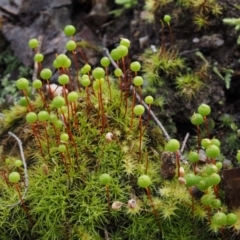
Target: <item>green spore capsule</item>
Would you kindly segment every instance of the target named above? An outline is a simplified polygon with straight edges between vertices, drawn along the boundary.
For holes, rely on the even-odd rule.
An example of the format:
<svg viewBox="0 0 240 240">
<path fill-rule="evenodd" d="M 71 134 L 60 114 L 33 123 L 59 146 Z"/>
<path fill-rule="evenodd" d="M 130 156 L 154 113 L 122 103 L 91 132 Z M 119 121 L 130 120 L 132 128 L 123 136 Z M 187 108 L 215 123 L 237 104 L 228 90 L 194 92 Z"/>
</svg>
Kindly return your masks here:
<svg viewBox="0 0 240 240">
<path fill-rule="evenodd" d="M 105 173 L 103 174 L 101 174 L 99 178 L 100 184 L 104 185 L 108 185 L 109 184 L 111 180 L 111 176 L 109 174 Z"/>
<path fill-rule="evenodd" d="M 227 224 L 227 218 L 226 214 L 225 214 L 221 212 L 217 212 L 217 213 L 213 215 L 212 220 L 213 223 L 219 226 L 222 226 Z"/>
<path fill-rule="evenodd" d="M 220 175 L 216 173 L 213 173 L 212 175 L 207 178 L 209 184 L 212 186 L 218 185 L 220 183 L 221 179 Z"/>
<path fill-rule="evenodd" d="M 130 65 L 130 69 L 134 72 L 138 72 L 141 68 L 141 64 L 137 61 L 132 62 Z"/>
<path fill-rule="evenodd" d="M 77 92 L 73 91 L 74 92 L 70 92 L 67 97 L 68 101 L 73 102 L 77 100 L 78 99 L 78 95 Z"/>
<path fill-rule="evenodd" d="M 135 78 L 134 76 L 133 83 L 135 86 L 141 86 L 143 83 L 143 78 L 139 76 L 136 76 Z"/>
<path fill-rule="evenodd" d="M 198 113 L 202 115 L 202 116 L 206 116 L 210 114 L 211 113 L 211 109 L 209 105 L 202 103 L 198 108 Z"/>
<path fill-rule="evenodd" d="M 66 133 L 62 133 L 60 136 L 60 140 L 64 142 L 67 142 L 69 139 L 69 135 Z"/>
<path fill-rule="evenodd" d="M 170 23 L 171 19 L 171 16 L 166 14 L 165 16 L 164 14 L 164 20 L 166 23 Z"/>
<path fill-rule="evenodd" d="M 198 178 L 195 174 L 189 173 L 187 174 L 186 174 L 184 178 L 185 178 L 186 182 L 186 186 L 188 186 L 188 187 L 196 185 L 200 179 L 201 178 Z"/>
<path fill-rule="evenodd" d="M 64 98 L 60 96 L 55 96 L 57 97 L 54 97 L 52 101 L 52 105 L 56 108 L 59 108 L 65 105 L 65 99 Z"/>
<path fill-rule="evenodd" d="M 29 48 L 33 49 L 38 47 L 39 44 L 37 39 L 35 38 L 33 38 L 29 40 L 28 44 Z"/>
<path fill-rule="evenodd" d="M 233 213 L 229 213 L 228 215 L 227 213 L 227 224 L 230 225 L 234 225 L 237 221 L 238 220 L 237 215 Z"/>
<path fill-rule="evenodd" d="M 149 176 L 147 175 L 141 175 L 138 179 L 138 186 L 142 188 L 146 188 L 151 184 L 151 180 Z"/>
<path fill-rule="evenodd" d="M 15 160 L 14 164 L 16 168 L 17 167 L 23 166 L 22 165 L 22 161 L 20 160 Z"/>
<path fill-rule="evenodd" d="M 205 138 L 201 140 L 201 146 L 205 148 L 206 148 L 212 144 L 210 139 L 206 138 Z"/>
<path fill-rule="evenodd" d="M 33 123 L 37 121 L 37 114 L 33 112 L 28 112 L 30 113 L 27 113 L 26 117 L 26 121 L 29 123 Z"/>
<path fill-rule="evenodd" d="M 212 207 L 216 209 L 221 207 L 221 201 L 218 199 L 213 199 L 212 203 L 211 204 Z"/>
<path fill-rule="evenodd" d="M 52 71 L 48 68 L 44 68 L 46 69 L 41 70 L 40 75 L 42 79 L 46 80 L 50 79 L 52 75 Z"/>
<path fill-rule="evenodd" d="M 116 61 L 120 59 L 121 58 L 118 54 L 118 51 L 115 49 L 113 49 L 110 54 L 110 55 L 114 61 Z"/>
<path fill-rule="evenodd" d="M 99 67 L 95 68 L 92 72 L 92 76 L 96 79 L 99 79 L 104 77 L 105 76 L 105 72 L 103 68 Z"/>
<path fill-rule="evenodd" d="M 204 194 L 201 198 L 202 199 L 200 199 L 202 204 L 205 205 L 211 205 L 213 200 L 214 200 L 213 196 L 212 196 L 208 194 Z"/>
<path fill-rule="evenodd" d="M 63 66 L 65 68 L 69 68 L 71 65 L 71 61 L 68 57 Z"/>
<path fill-rule="evenodd" d="M 212 141 L 211 142 L 212 144 L 217 146 L 218 147 L 222 146 L 221 145 L 221 143 L 218 139 L 214 138 L 210 140 Z"/>
<path fill-rule="evenodd" d="M 53 62 L 53 67 L 58 69 L 59 67 L 60 69 L 61 65 L 57 60 L 56 58 Z"/>
<path fill-rule="evenodd" d="M 34 60 L 34 61 L 40 63 L 38 62 L 42 62 L 44 58 L 43 54 L 37 53 L 36 55 L 35 53 Z"/>
<path fill-rule="evenodd" d="M 100 61 L 101 65 L 104 67 L 108 67 L 110 63 L 110 59 L 107 57 L 103 57 Z"/>
<path fill-rule="evenodd" d="M 69 80 L 69 79 L 68 75 L 64 74 L 63 74 L 58 77 L 58 82 L 62 85 L 68 84 Z"/>
<path fill-rule="evenodd" d="M 47 121 L 49 118 L 49 113 L 46 111 L 40 111 L 38 114 L 38 120 L 41 121 Z"/>
<path fill-rule="evenodd" d="M 194 163 L 198 161 L 199 159 L 199 154 L 196 152 L 192 151 L 188 154 L 188 158 L 189 162 Z"/>
<path fill-rule="evenodd" d="M 218 146 L 211 144 L 213 145 L 209 145 L 206 149 L 206 153 L 207 157 L 211 158 L 215 158 L 219 156 L 220 155 L 220 151 L 219 147 L 216 147 Z"/>
<path fill-rule="evenodd" d="M 123 45 L 118 46 L 116 49 L 118 57 L 119 55 L 121 58 L 125 58 L 123 57 L 127 56 L 128 52 L 128 48 L 125 46 Z"/>
<path fill-rule="evenodd" d="M 82 67 L 81 72 L 84 74 L 86 74 L 90 72 L 91 70 L 91 65 L 87 64 L 86 64 Z"/>
<path fill-rule="evenodd" d="M 165 149 L 166 151 L 175 152 L 179 150 L 180 146 L 180 144 L 178 140 L 174 139 L 170 139 L 167 143 L 165 147 Z"/>
<path fill-rule="evenodd" d="M 66 36 L 73 36 L 75 34 L 76 30 L 74 26 L 72 25 L 67 25 L 66 27 L 65 25 L 64 32 Z"/>
<path fill-rule="evenodd" d="M 63 127 L 63 122 L 60 120 L 55 120 L 57 121 L 53 121 L 55 122 L 53 123 L 56 128 L 59 129 Z"/>
<path fill-rule="evenodd" d="M 17 172 L 11 172 L 8 177 L 9 181 L 9 182 L 14 183 L 15 183 L 19 182 L 20 178 L 20 174 Z"/>
<path fill-rule="evenodd" d="M 58 147 L 58 151 L 62 153 L 65 152 L 66 152 L 66 146 L 64 144 L 60 144 Z"/>
<path fill-rule="evenodd" d="M 50 113 L 49 118 L 49 120 L 52 124 L 53 123 L 58 120 L 58 118 L 56 114 L 54 113 Z"/>
<path fill-rule="evenodd" d="M 29 85 L 29 81 L 25 78 L 21 78 L 16 81 L 16 85 L 19 90 L 26 90 L 27 89 Z"/>
<path fill-rule="evenodd" d="M 152 104 L 154 100 L 152 96 L 146 96 L 144 100 L 146 104 L 151 105 Z"/>
<path fill-rule="evenodd" d="M 66 63 L 68 59 L 68 57 L 64 54 L 59 54 L 56 59 L 57 63 L 57 65 L 64 66 Z"/>
<path fill-rule="evenodd" d="M 130 43 L 131 43 L 128 39 L 124 38 L 121 38 L 120 43 L 120 45 L 122 45 L 128 48 L 130 47 Z"/>
<path fill-rule="evenodd" d="M 81 79 L 80 78 L 80 82 L 84 87 L 88 87 L 89 86 L 91 82 L 88 75 L 83 75 Z"/>
<path fill-rule="evenodd" d="M 204 121 L 203 116 L 202 115 L 198 113 L 194 113 L 191 118 L 191 122 L 192 124 L 197 126 L 202 124 Z"/>
<path fill-rule="evenodd" d="M 28 105 L 28 102 L 29 100 L 30 103 L 30 99 L 27 97 L 28 98 L 26 99 L 26 97 L 21 97 L 19 101 L 19 105 L 25 107 L 29 106 Z M 27 99 L 28 99 L 28 100 L 27 102 Z"/>
<path fill-rule="evenodd" d="M 142 115 L 144 113 L 145 109 L 143 105 L 139 104 L 140 105 L 136 105 L 133 110 L 134 114 L 140 116 L 138 115 Z"/>
<path fill-rule="evenodd" d="M 117 77 L 123 76 L 121 75 L 123 74 L 121 69 L 119 68 L 118 68 L 114 70 L 114 75 Z"/>
<path fill-rule="evenodd" d="M 77 46 L 75 41 L 71 40 L 69 40 L 66 44 L 66 49 L 69 51 L 73 51 L 76 49 L 76 45 Z"/>
<path fill-rule="evenodd" d="M 40 89 L 42 86 L 42 81 L 38 79 L 37 79 L 35 80 L 34 80 L 32 84 L 33 88 L 38 89 Z"/>
</svg>

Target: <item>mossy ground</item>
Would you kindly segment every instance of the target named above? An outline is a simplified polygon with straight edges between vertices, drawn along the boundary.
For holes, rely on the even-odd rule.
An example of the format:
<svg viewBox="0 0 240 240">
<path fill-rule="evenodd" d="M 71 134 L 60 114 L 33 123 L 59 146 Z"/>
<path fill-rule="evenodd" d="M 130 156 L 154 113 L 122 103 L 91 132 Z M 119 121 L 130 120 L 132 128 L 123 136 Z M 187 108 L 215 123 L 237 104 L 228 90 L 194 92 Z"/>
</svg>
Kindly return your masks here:
<svg viewBox="0 0 240 240">
<path fill-rule="evenodd" d="M 99 107 L 98 91 L 91 95 L 91 105 L 87 105 L 86 94 L 83 88 L 79 93 L 79 97 L 74 114 L 64 113 L 69 129 L 74 137 L 65 144 L 68 148 L 68 153 L 61 154 L 58 150 L 60 133 L 67 132 L 65 126 L 55 132 L 51 123 L 47 122 L 47 129 L 48 141 L 42 124 L 37 123 L 44 155 L 42 156 L 38 145 L 32 133 L 31 126 L 25 122 L 28 107 L 21 107 L 17 103 L 9 110 L 4 112 L 4 116 L 1 123 L 2 131 L 18 129 L 14 127 L 20 125 L 24 126 L 23 133 L 16 132 L 23 141 L 28 164 L 29 186 L 24 202 L 28 212 L 27 214 L 22 205 L 10 206 L 19 200 L 16 189 L 2 177 L 0 181 L 1 189 L 1 204 L 0 219 L 1 239 L 104 239 L 106 231 L 110 239 L 166 239 L 170 240 L 179 239 L 218 239 L 217 235 L 208 231 L 207 214 L 204 208 L 198 201 L 194 199 L 195 209 L 192 213 L 192 199 L 185 185 L 180 184 L 177 179 L 169 180 L 164 180 L 160 174 L 161 161 L 160 154 L 163 149 L 162 142 L 150 140 L 149 131 L 144 131 L 141 159 L 139 159 L 139 118 L 134 116 L 133 126 L 130 130 L 131 114 L 131 101 L 128 100 L 128 109 L 125 116 L 125 96 L 117 87 L 115 83 L 111 82 L 111 100 L 106 81 L 102 89 L 102 96 L 104 108 L 105 123 L 103 127 Z M 16 148 L 13 153 L 2 158 L 1 165 L 1 174 L 7 176 L 12 171 L 19 171 L 23 178 L 19 184 L 22 193 L 25 187 L 24 183 L 23 168 L 18 169 L 14 167 L 14 160 L 20 157 Z M 143 174 L 148 174 L 153 182 L 149 188 L 152 195 L 152 200 L 158 215 L 156 218 L 146 191 L 138 187 L 137 182 L 138 177 Z M 36 113 L 46 108 L 37 94 L 30 104 Z M 104 173 L 108 173 L 112 179 L 108 187 L 101 185 L 99 181 L 99 176 Z M 116 201 L 123 203 L 122 207 L 117 210 L 112 209 L 111 204 Z M 115 139 L 111 142 L 107 142 L 105 136 L 107 132 L 112 132 Z M 128 207 L 129 199 L 135 199 L 137 204 L 135 208 Z M 10 163 L 6 164 L 6 158 L 10 159 Z M 188 165 L 183 167 L 188 171 Z M 56 113 L 56 108 L 51 110 Z M 160 232 L 158 222 L 160 223 Z"/>
</svg>

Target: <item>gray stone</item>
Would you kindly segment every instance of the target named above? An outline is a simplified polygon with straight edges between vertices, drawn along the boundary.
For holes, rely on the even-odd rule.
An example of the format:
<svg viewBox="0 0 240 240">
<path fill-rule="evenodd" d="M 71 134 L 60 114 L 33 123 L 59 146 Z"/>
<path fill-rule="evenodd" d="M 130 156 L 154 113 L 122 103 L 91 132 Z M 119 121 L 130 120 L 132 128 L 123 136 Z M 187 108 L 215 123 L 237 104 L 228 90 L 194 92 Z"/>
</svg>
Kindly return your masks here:
<svg viewBox="0 0 240 240">
<path fill-rule="evenodd" d="M 199 44 L 200 48 L 211 49 L 216 49 L 222 46 L 224 43 L 223 37 L 219 34 L 214 34 L 212 35 L 206 35 L 201 38 Z"/>
<path fill-rule="evenodd" d="M 90 12 L 86 18 L 90 21 L 91 21 L 98 26 L 102 24 L 108 19 L 109 15 L 109 11 L 108 7 L 106 3 L 96 3 L 92 8 L 91 12 Z"/>
<path fill-rule="evenodd" d="M 4 37 L 11 43 L 11 47 L 16 55 L 24 65 L 28 66 L 32 66 L 33 62 L 33 58 L 34 52 L 29 49 L 28 44 L 29 39 L 34 38 L 38 39 L 41 34 L 43 37 L 42 49 L 41 47 L 40 51 L 45 57 L 43 64 L 51 64 L 55 57 L 55 53 L 61 54 L 65 49 L 65 44 L 69 38 L 65 37 L 63 33 L 63 29 L 66 23 L 70 23 L 70 13 L 68 8 L 64 7 L 62 8 L 53 9 L 50 11 L 43 11 L 38 17 L 34 19 L 33 23 L 29 26 L 19 26 L 15 24 L 8 22 L 4 23 L 2 30 Z"/>
<path fill-rule="evenodd" d="M 62 7 L 71 5 L 71 0 L 51 0 L 53 1 L 45 0 L 0 0 L 0 11 L 1 9 L 9 13 L 14 15 L 18 15 L 22 13 L 37 13 L 41 11 L 49 9 Z"/>
</svg>

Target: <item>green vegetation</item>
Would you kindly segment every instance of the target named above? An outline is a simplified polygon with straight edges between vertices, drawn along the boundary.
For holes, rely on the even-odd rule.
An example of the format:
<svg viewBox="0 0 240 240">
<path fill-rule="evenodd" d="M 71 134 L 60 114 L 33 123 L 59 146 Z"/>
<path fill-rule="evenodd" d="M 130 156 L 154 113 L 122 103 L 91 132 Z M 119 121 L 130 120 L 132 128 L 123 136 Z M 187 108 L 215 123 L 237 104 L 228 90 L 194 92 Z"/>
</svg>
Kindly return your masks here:
<svg viewBox="0 0 240 240">
<path fill-rule="evenodd" d="M 121 6 L 121 8 L 111 11 L 110 14 L 112 14 L 116 17 L 119 17 L 124 11 L 125 10 L 130 9 L 137 4 L 138 1 L 136 0 L 115 0 L 115 3 L 120 6 Z"/>
<path fill-rule="evenodd" d="M 213 16 L 217 17 L 221 15 L 223 10 L 221 4 L 220 6 L 220 1 L 214 0 L 175 0 L 177 1 L 171 0 L 146 0 L 145 3 L 145 8 L 152 14 L 165 9 L 168 5 L 175 9 L 179 9 L 175 12 L 179 12 L 180 13 L 176 14 L 175 15 L 174 10 L 172 12 L 174 16 L 173 16 L 178 22 L 180 17 L 181 18 L 180 14 L 181 14 L 185 17 L 184 22 L 188 19 L 186 23 L 187 24 L 194 24 L 195 26 L 195 30 L 198 31 L 208 28 L 210 25 L 210 20 Z"/>
<path fill-rule="evenodd" d="M 238 31 L 240 30 L 240 18 L 227 18 L 223 19 L 223 22 L 226 24 L 233 26 L 235 26 L 235 30 Z M 240 42 L 240 35 L 237 40 L 237 43 L 239 46 Z"/>
<path fill-rule="evenodd" d="M 125 68 L 114 70 L 114 76 L 109 75 L 108 67 L 110 62 L 108 58 L 101 59 L 101 67 L 92 68 L 87 62 L 78 72 L 78 76 L 70 75 L 69 68 L 78 68 L 72 64 L 68 55 L 59 54 L 54 61 L 54 66 L 58 71 L 58 87 L 51 85 L 52 70 L 48 68 L 41 69 L 38 78 L 31 83 L 22 75 L 16 82 L 16 86 L 24 96 L 9 109 L 5 111 L 0 123 L 1 135 L 5 136 L 9 130 L 15 133 L 18 137 L 10 133 L 10 137 L 19 138 L 18 143 L 21 152 L 8 148 L 14 144 L 6 140 L 6 145 L 1 154 L 0 171 L 1 175 L 0 182 L 0 232 L 3 239 L 103 239 L 107 237 L 111 239 L 164 239 L 168 240 L 183 239 L 218 239 L 225 232 L 240 231 L 238 213 L 230 213 L 219 195 L 220 172 L 222 167 L 220 162 L 221 146 L 220 141 L 209 137 L 209 116 L 212 109 L 206 104 L 201 104 L 191 118 L 192 124 L 196 126 L 198 141 L 186 159 L 182 155 L 180 142 L 176 139 L 161 140 L 159 136 L 163 128 L 157 131 L 148 126 L 149 117 L 145 123 L 145 115 L 150 115 L 150 105 L 155 102 L 151 96 L 143 99 L 142 88 L 149 89 L 170 84 L 176 87 L 183 97 L 194 99 L 203 86 L 197 75 L 190 73 L 183 73 L 186 69 L 183 59 L 179 57 L 175 50 L 161 49 L 160 53 L 146 53 L 146 61 L 142 68 L 149 74 L 155 74 L 147 87 L 139 74 L 142 65 L 138 62 L 132 62 L 127 68 L 135 76 L 131 87 L 127 88 L 127 72 Z M 125 39 L 110 53 L 116 63 L 122 62 L 124 67 L 130 42 Z M 207 157 L 206 164 L 198 165 L 200 147 L 204 148 Z M 74 40 L 72 26 L 68 26 L 64 32 Z M 200 124 L 205 131 L 205 140 L 201 140 Z M 29 41 L 30 47 L 37 48 L 36 42 Z M 35 92 L 34 96 L 29 95 L 29 88 Z M 165 79 L 176 79 L 169 83 Z M 189 89 L 195 89 L 193 94 Z M 43 93 L 44 87 L 48 91 Z M 18 160 L 22 158 L 22 165 Z"/>
</svg>

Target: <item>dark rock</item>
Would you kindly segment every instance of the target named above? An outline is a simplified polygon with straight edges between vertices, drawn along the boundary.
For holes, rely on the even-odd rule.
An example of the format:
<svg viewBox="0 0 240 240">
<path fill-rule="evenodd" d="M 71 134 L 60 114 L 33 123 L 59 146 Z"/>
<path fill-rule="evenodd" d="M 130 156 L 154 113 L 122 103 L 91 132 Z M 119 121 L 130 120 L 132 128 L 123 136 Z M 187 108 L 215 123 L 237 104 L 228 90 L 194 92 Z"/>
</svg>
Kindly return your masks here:
<svg viewBox="0 0 240 240">
<path fill-rule="evenodd" d="M 206 36 L 206 35 L 201 38 L 199 43 L 199 47 L 205 49 L 216 49 L 220 47 L 224 44 L 224 41 L 221 35 L 219 34 L 212 34 L 214 35 Z"/>
<path fill-rule="evenodd" d="M 13 50 L 15 54 L 24 65 L 29 66 L 33 66 L 33 57 L 34 53 L 29 49 L 28 44 L 29 39 L 34 38 L 38 39 L 41 34 L 43 36 L 43 40 L 42 47 L 40 51 L 45 57 L 43 64 L 43 66 L 47 66 L 52 65 L 56 53 L 62 53 L 65 49 L 65 44 L 68 39 L 63 33 L 63 29 L 66 24 L 71 22 L 70 17 L 70 11 L 67 7 L 55 8 L 64 5 L 70 4 L 70 0 L 59 1 L 51 1 L 51 3 L 45 3 L 52 8 L 50 8 L 46 11 L 41 11 L 31 19 L 25 20 L 30 16 L 21 16 L 21 23 L 8 22 L 4 23 L 2 28 L 2 32 L 4 36 L 10 43 Z M 29 1 L 23 1 L 19 2 L 19 7 L 21 4 L 21 9 L 24 8 L 24 11 L 28 11 L 32 8 L 29 4 Z M 43 7 L 39 7 L 37 3 L 33 5 L 35 9 L 39 11 L 43 9 Z M 40 1 L 41 5 L 44 5 L 44 1 Z M 31 24 L 27 25 L 30 20 Z"/>
<path fill-rule="evenodd" d="M 49 9 L 62 7 L 71 5 L 71 0 L 51 0 L 53 1 L 44 0 L 38 1 L 40 0 L 0 0 L 0 8 L 8 13 L 15 15 L 18 15 L 22 13 L 37 13 L 43 10 Z"/>
<path fill-rule="evenodd" d="M 108 19 L 109 15 L 109 10 L 106 4 L 107 3 L 103 3 L 99 2 L 101 3 L 97 3 L 93 6 L 91 11 L 86 18 L 90 21 L 99 26 L 100 25 L 102 24 Z"/>
</svg>

